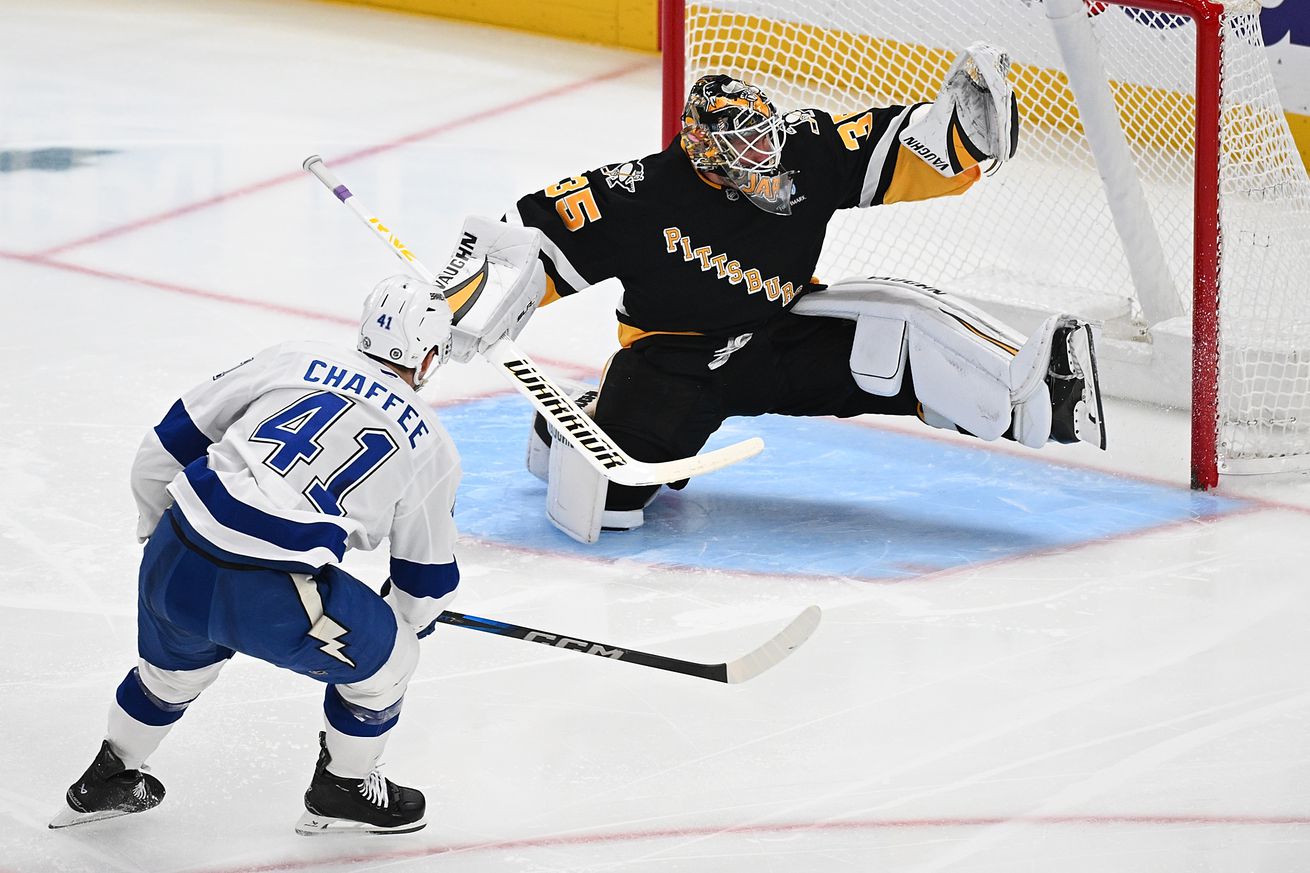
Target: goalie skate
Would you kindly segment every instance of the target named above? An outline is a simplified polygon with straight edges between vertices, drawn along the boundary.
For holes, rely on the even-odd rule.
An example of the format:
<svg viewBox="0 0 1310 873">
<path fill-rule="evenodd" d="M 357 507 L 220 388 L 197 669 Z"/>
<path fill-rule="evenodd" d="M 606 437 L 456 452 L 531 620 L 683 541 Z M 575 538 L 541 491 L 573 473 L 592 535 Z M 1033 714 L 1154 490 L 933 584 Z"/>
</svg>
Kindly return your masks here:
<svg viewBox="0 0 1310 873">
<path fill-rule="evenodd" d="M 361 833 L 373 834 L 414 832 L 426 826 L 424 795 L 419 790 L 398 785 L 384 778 L 376 768 L 364 780 L 337 776 L 326 769 L 331 758 L 326 748 L 325 735 L 320 733 L 320 753 L 310 785 L 304 796 L 306 810 L 295 826 L 296 833 L 307 836 L 326 834 Z"/>
<path fill-rule="evenodd" d="M 1101 449 L 1106 449 L 1106 435 L 1096 359 L 1095 342 L 1096 330 L 1090 325 L 1081 321 L 1055 329 L 1047 378 L 1052 404 L 1051 440 L 1061 443 L 1087 442 Z"/>
<path fill-rule="evenodd" d="M 55 816 L 49 824 L 51 830 L 119 817 L 148 810 L 158 805 L 166 794 L 161 782 L 154 776 L 140 771 L 127 769 L 106 740 L 88 770 L 66 792 L 67 807 Z"/>
</svg>

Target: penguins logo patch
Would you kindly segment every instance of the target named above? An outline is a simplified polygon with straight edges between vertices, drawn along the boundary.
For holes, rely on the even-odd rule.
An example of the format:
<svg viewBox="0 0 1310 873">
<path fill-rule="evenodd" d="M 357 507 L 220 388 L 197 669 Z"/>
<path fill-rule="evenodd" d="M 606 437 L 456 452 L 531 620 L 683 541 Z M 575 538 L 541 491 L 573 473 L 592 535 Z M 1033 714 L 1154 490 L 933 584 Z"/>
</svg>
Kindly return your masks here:
<svg viewBox="0 0 1310 873">
<path fill-rule="evenodd" d="M 630 193 L 635 193 L 636 184 L 644 180 L 644 168 L 640 160 L 626 162 L 622 164 L 604 167 L 601 171 L 607 183 L 610 188 L 620 187 Z"/>
</svg>

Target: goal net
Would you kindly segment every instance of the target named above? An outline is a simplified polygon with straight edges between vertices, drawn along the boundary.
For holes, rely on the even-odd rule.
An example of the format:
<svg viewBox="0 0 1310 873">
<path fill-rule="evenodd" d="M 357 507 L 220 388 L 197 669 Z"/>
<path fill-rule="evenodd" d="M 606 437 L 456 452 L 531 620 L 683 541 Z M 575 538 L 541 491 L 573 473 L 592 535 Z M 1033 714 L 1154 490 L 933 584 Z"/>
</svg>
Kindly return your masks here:
<svg viewBox="0 0 1310 873">
<path fill-rule="evenodd" d="M 1219 474 L 1310 468 L 1310 185 L 1274 89 L 1259 28 L 1259 3 L 1200 0 L 924 0 L 912 4 L 867 0 L 716 0 L 696 4 L 665 0 L 666 134 L 674 131 L 686 86 L 706 72 L 725 72 L 762 85 L 782 109 L 813 107 L 832 112 L 933 100 L 957 50 L 981 40 L 1009 52 L 1022 121 L 1018 156 L 961 198 L 839 212 L 830 227 L 818 274 L 826 281 L 861 274 L 914 278 L 963 295 L 1027 331 L 1053 310 L 1103 322 L 1102 380 L 1109 393 L 1193 409 L 1193 485 L 1211 487 Z"/>
</svg>

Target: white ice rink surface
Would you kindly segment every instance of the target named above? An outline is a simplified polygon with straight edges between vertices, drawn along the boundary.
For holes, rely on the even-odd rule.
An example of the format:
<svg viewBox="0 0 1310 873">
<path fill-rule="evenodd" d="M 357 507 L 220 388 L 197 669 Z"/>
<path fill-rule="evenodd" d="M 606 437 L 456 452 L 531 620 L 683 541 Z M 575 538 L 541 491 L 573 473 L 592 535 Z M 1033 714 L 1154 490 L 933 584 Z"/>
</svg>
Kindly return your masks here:
<svg viewBox="0 0 1310 873">
<path fill-rule="evenodd" d="M 1109 454 L 1071 446 L 1036 453 L 943 437 L 911 423 L 814 424 L 900 448 L 855 459 L 892 477 L 852 526 L 819 525 L 770 568 L 747 566 L 751 526 L 779 536 L 824 509 L 824 492 L 844 477 L 820 439 L 794 459 L 763 455 L 737 480 L 708 478 L 656 505 L 664 525 L 583 558 L 561 535 L 480 536 L 472 514 L 461 548 L 461 611 L 701 661 L 740 655 L 812 602 L 825 610 L 819 631 L 789 660 L 751 683 L 731 687 L 444 627 L 430 640 L 387 755 L 389 776 L 427 792 L 430 826 L 410 837 L 302 839 L 291 831 L 314 760 L 321 687 L 240 656 L 188 713 L 150 764 L 169 789 L 164 805 L 148 814 L 53 833 L 45 825 L 99 744 L 113 688 L 134 662 L 136 545 L 127 471 L 138 442 L 184 388 L 278 340 L 307 337 L 350 343 L 359 299 L 396 265 L 299 165 L 316 151 L 430 263 L 445 258 L 465 213 L 498 214 L 519 195 L 589 167 L 658 149 L 658 68 L 653 56 L 397 14 L 310 2 L 1 1 L 0 25 L 0 597 L 0 872 L 531 871 L 983 871 L 1293 873 L 1310 869 L 1310 493 L 1305 478 L 1223 483 L 1220 502 L 1188 496 L 1183 416 L 1113 403 Z M 593 378 L 614 345 L 612 288 L 544 309 L 521 344 L 556 374 Z M 519 462 L 527 411 L 515 425 L 462 445 L 473 514 L 490 461 Z M 444 371 L 430 396 L 454 417 L 467 397 L 517 404 L 485 365 Z M 970 496 L 1008 489 L 1018 463 L 1038 484 L 984 512 L 921 495 L 962 492 L 938 455 L 968 469 Z M 1144 488 L 1170 510 L 1151 515 L 1135 497 L 1089 509 L 1080 481 L 1099 489 Z M 498 512 L 514 530 L 541 524 L 540 490 Z M 741 496 L 796 462 L 796 498 Z M 364 579 L 381 581 L 385 557 L 374 553 L 347 564 Z M 1041 539 L 1057 515 L 1073 534 L 1050 544 Z M 883 566 L 874 559 L 914 546 L 914 558 Z M 504 487 L 528 490 L 532 481 L 516 470 Z M 857 571 L 820 570 L 854 558 Z"/>
</svg>

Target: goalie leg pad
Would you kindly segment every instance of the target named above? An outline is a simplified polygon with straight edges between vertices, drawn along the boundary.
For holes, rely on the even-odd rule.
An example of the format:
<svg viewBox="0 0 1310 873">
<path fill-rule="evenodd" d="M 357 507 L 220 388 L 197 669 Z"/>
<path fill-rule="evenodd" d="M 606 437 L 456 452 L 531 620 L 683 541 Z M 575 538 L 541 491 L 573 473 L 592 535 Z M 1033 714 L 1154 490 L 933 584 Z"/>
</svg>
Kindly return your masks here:
<svg viewBox="0 0 1310 873">
<path fill-rule="evenodd" d="M 1000 437 L 1011 425 L 1012 363 L 1023 339 L 1013 329 L 937 289 L 903 280 L 873 278 L 840 281 L 823 291 L 807 294 L 794 308 L 795 313 L 855 319 L 858 323 L 851 358 L 853 376 L 860 389 L 885 397 L 899 391 L 907 360 L 912 370 L 916 397 L 938 420 L 943 418 L 964 430 L 987 441 Z"/>
<path fill-rule="evenodd" d="M 1050 439 L 1052 424 L 1051 395 L 1046 381 L 1057 328 L 1074 323 L 1073 319 L 1063 316 L 1051 316 L 1046 319 L 1022 346 L 1010 365 L 1014 404 L 1012 435 L 1016 441 L 1031 448 L 1040 448 Z"/>
<path fill-rule="evenodd" d="M 565 534 L 582 543 L 591 544 L 598 540 L 601 531 L 608 481 L 599 471 L 593 468 L 579 452 L 562 439 L 552 439 L 549 451 L 549 466 L 546 507 L 548 519 Z"/>
<path fill-rule="evenodd" d="M 851 353 L 851 370 L 858 387 L 878 396 L 893 396 L 900 390 L 908 360 L 924 422 L 936 427 L 957 428 L 989 441 L 1007 433 L 1022 444 L 1036 449 L 1052 439 L 1058 442 L 1084 441 L 1105 448 L 1103 412 L 1095 354 L 1099 328 L 1068 315 L 1051 315 L 1026 341 L 1015 329 L 938 289 L 905 280 L 872 278 L 845 280 L 803 298 L 793 309 L 797 314 L 847 318 L 858 321 Z"/>
<path fill-rule="evenodd" d="M 533 419 L 528 438 L 526 457 L 526 468 L 534 476 L 543 482 L 547 482 L 549 477 L 549 461 L 551 440 L 544 418 L 537 413 Z"/>
<path fill-rule="evenodd" d="M 861 389 L 876 396 L 893 397 L 900 393 L 908 358 L 907 323 L 903 319 L 861 313 L 856 319 L 856 328 L 850 358 L 851 371 Z"/>
<path fill-rule="evenodd" d="M 1014 404 L 1011 434 L 1016 441 L 1030 448 L 1041 448 L 1050 438 L 1053 420 L 1051 398 L 1047 385 L 1043 382 L 1039 384 L 1027 400 Z"/>
<path fill-rule="evenodd" d="M 526 469 L 534 476 L 544 482 L 548 482 L 552 436 L 545 417 L 539 413 L 534 413 L 528 438 L 526 458 Z M 596 388 L 583 383 L 565 379 L 559 379 L 556 384 L 589 416 L 594 417 L 598 392 Z"/>
</svg>

